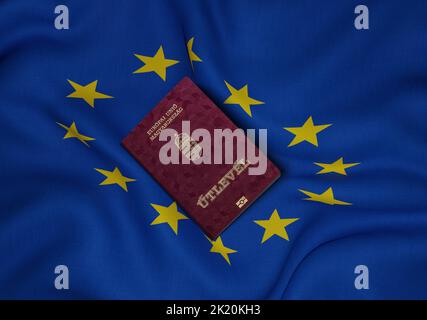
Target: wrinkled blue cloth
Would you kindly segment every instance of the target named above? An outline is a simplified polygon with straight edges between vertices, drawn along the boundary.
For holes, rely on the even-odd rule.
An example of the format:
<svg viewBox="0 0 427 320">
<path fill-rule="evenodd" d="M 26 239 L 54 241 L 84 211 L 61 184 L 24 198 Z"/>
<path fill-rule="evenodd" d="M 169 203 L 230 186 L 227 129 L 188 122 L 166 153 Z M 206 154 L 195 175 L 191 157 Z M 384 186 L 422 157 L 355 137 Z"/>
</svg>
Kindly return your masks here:
<svg viewBox="0 0 427 320">
<path fill-rule="evenodd" d="M 57 30 L 54 26 L 56 1 L 2 0 L 0 4 L 0 134 L 1 138 L 0 251 L 0 298 L 19 299 L 366 299 L 427 298 L 427 19 L 427 1 L 365 1 L 370 13 L 370 29 L 358 31 L 354 26 L 356 1 L 321 1 L 159 1 L 69 1 L 70 30 Z M 193 221 L 181 219 L 177 236 L 167 224 L 149 225 L 158 216 L 151 203 L 168 206 L 173 200 L 121 146 L 120 141 L 183 76 L 191 77 L 239 127 L 246 128 L 268 128 L 268 155 L 283 172 L 282 177 L 221 235 L 224 245 L 238 252 L 229 255 L 231 266 L 220 254 L 210 252 L 212 245 Z M 133 54 L 153 56 L 162 44 L 166 58 L 181 61 L 167 69 L 166 82 L 154 73 L 132 74 L 144 64 Z M 306 142 L 287 147 L 294 136 L 282 128 L 301 126 L 311 115 L 315 124 L 333 124 L 318 135 L 318 148 Z M 264 229 L 253 221 L 268 219 L 275 208 L 282 218 L 300 218 L 286 228 L 290 241 L 275 236 L 261 244 Z M 223 80 L 239 89 L 248 83 L 249 95 L 266 103 L 252 107 L 252 119 L 237 105 L 223 104 L 230 94 Z M 95 101 L 95 109 L 80 99 L 65 98 L 73 91 L 67 79 L 83 85 L 98 80 L 97 90 L 115 98 Z M 112 170 L 116 165 L 125 176 L 138 180 L 127 184 L 128 193 L 116 185 L 99 186 L 104 177 L 93 168 Z M 298 189 L 319 193 L 333 187 L 335 199 L 351 202 L 351 206 L 331 205 L 310 201 Z M 348 169 L 346 176 L 332 173 L 320 175 L 314 162 L 331 163 L 341 157 L 347 162 L 360 164 Z M 88 148 L 76 139 L 63 139 L 65 132 L 56 122 L 69 125 L 73 120 L 81 133 L 95 138 Z M 57 290 L 54 285 L 56 265 L 66 265 L 69 270 L 69 290 Z M 354 268 L 364 264 L 369 270 L 369 290 L 356 290 Z M 203 61 L 194 63 L 194 73 L 188 58 L 186 42 L 194 36 L 193 50 Z"/>
</svg>

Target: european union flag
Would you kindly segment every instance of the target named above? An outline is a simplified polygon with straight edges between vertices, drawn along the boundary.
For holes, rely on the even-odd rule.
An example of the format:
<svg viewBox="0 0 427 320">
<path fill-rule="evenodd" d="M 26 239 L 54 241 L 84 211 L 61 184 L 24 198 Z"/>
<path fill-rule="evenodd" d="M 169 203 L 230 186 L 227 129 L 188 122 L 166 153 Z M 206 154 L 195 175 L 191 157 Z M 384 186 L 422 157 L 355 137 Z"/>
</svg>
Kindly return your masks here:
<svg viewBox="0 0 427 320">
<path fill-rule="evenodd" d="M 0 126 L 1 142 L 0 249 L 0 299 L 394 299 L 427 298 L 427 125 L 427 1 L 372 1 L 286 1 L 226 0 L 210 1 L 185 0 L 103 1 L 32 1 L 17 0 L 0 2 Z M 268 155 L 284 173 L 281 178 L 216 240 L 207 239 L 197 226 L 153 178 L 120 145 L 121 140 L 183 76 L 190 76 L 236 124 L 243 128 L 268 129 Z"/>
</svg>

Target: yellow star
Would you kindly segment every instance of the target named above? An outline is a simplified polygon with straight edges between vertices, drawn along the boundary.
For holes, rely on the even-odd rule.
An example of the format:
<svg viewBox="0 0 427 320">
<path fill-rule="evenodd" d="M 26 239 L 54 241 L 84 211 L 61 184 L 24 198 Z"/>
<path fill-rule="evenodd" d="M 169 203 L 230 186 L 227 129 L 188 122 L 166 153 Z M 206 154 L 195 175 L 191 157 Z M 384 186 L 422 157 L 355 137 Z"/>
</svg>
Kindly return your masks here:
<svg viewBox="0 0 427 320">
<path fill-rule="evenodd" d="M 248 85 L 243 86 L 242 88 L 237 90 L 226 81 L 225 82 L 225 83 L 227 87 L 231 94 L 224 102 L 224 104 L 235 104 L 240 105 L 241 108 L 251 117 L 252 117 L 251 109 L 251 105 L 257 105 L 264 104 L 264 102 L 249 97 L 248 92 Z"/>
<path fill-rule="evenodd" d="M 231 263 L 228 254 L 236 253 L 237 251 L 227 247 L 225 247 L 220 236 L 216 240 L 212 240 L 208 238 L 207 238 L 212 245 L 210 252 L 214 253 L 218 253 L 226 260 L 229 265 L 231 265 Z"/>
<path fill-rule="evenodd" d="M 105 170 L 96 168 L 94 169 L 97 171 L 107 177 L 106 178 L 106 179 L 99 184 L 102 185 L 106 185 L 117 184 L 123 189 L 127 192 L 128 191 L 126 182 L 133 182 L 137 180 L 123 176 L 119 169 L 116 166 L 115 169 L 112 171 Z"/>
<path fill-rule="evenodd" d="M 284 129 L 290 132 L 296 136 L 294 138 L 287 147 L 291 147 L 304 141 L 306 141 L 318 147 L 317 134 L 333 124 L 318 125 L 314 125 L 311 115 L 304 124 L 300 127 L 288 127 Z"/>
<path fill-rule="evenodd" d="M 318 194 L 300 189 L 298 190 L 308 196 L 310 198 L 305 198 L 304 200 L 319 202 L 331 205 L 353 205 L 350 203 L 338 200 L 334 198 L 333 190 L 330 186 L 324 193 L 320 194 Z"/>
<path fill-rule="evenodd" d="M 154 72 L 164 81 L 166 81 L 166 69 L 180 62 L 176 60 L 167 59 L 165 58 L 162 46 L 161 46 L 153 57 L 140 55 L 135 53 L 135 56 L 143 62 L 144 62 L 144 66 L 143 66 L 132 73 L 141 73 Z"/>
<path fill-rule="evenodd" d="M 89 147 L 89 144 L 85 141 L 90 141 L 95 140 L 94 138 L 87 136 L 84 135 L 79 133 L 75 123 L 74 120 L 71 125 L 68 127 L 65 125 L 57 122 L 57 124 L 66 130 L 67 130 L 67 132 L 63 138 L 63 139 L 74 138 L 78 139 L 80 141 L 84 144 Z"/>
<path fill-rule="evenodd" d="M 350 163 L 344 164 L 343 160 L 343 156 L 341 158 L 334 162 L 329 164 L 327 163 L 313 163 L 315 164 L 323 168 L 323 169 L 316 173 L 317 174 L 335 173 L 343 175 L 347 175 L 345 169 L 350 168 L 354 166 L 361 164 L 359 163 Z"/>
<path fill-rule="evenodd" d="M 67 80 L 74 89 L 75 91 L 68 95 L 67 98 L 80 98 L 87 102 L 92 108 L 94 107 L 94 103 L 95 99 L 108 99 L 113 98 L 113 97 L 96 91 L 98 80 L 96 80 L 90 83 L 85 86 L 80 85 L 70 80 Z"/>
<path fill-rule="evenodd" d="M 287 219 L 285 218 L 281 219 L 276 209 L 275 209 L 268 220 L 255 220 L 254 222 L 259 225 L 265 229 L 263 237 L 261 243 L 263 243 L 269 239 L 273 236 L 276 235 L 288 241 L 289 241 L 289 237 L 285 227 L 300 219 L 298 218 L 291 218 Z"/>
<path fill-rule="evenodd" d="M 171 227 L 175 234 L 178 234 L 178 221 L 180 220 L 184 220 L 188 219 L 186 216 L 179 212 L 178 211 L 176 202 L 174 202 L 168 207 L 167 207 L 155 204 L 151 204 L 151 206 L 160 214 L 152 221 L 151 225 L 157 225 L 162 223 L 166 223 Z"/>
<path fill-rule="evenodd" d="M 202 59 L 195 54 L 193 50 L 194 37 L 192 37 L 187 43 L 187 49 L 191 65 L 193 70 L 194 70 L 193 62 L 202 62 Z"/>
</svg>

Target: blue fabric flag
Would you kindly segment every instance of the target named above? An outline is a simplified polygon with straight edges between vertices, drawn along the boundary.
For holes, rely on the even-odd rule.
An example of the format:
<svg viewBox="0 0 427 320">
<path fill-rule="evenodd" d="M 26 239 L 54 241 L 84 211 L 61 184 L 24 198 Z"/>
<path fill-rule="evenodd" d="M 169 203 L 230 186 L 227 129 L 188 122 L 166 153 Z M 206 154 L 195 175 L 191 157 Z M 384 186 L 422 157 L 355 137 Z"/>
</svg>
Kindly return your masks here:
<svg viewBox="0 0 427 320">
<path fill-rule="evenodd" d="M 57 1 L 0 1 L 0 133 L 1 137 L 0 252 L 0 299 L 392 299 L 427 298 L 427 35 L 427 1 L 364 1 L 362 8 L 357 1 L 237 1 L 157 0 L 147 1 L 67 1 L 57 8 Z M 268 129 L 268 156 L 283 172 L 283 176 L 215 241 L 209 241 L 158 183 L 120 146 L 121 140 L 183 76 L 190 76 L 237 125 L 243 128 Z"/>
</svg>

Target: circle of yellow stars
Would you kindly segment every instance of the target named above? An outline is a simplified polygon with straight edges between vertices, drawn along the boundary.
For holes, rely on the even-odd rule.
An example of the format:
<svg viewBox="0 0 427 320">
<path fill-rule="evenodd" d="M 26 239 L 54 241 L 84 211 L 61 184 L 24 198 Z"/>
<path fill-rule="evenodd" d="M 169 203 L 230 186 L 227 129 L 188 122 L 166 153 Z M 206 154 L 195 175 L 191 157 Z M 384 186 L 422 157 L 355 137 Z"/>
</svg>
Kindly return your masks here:
<svg viewBox="0 0 427 320">
<path fill-rule="evenodd" d="M 153 56 L 138 54 L 133 55 L 144 64 L 134 71 L 133 74 L 154 73 L 165 82 L 167 78 L 167 70 L 181 61 L 166 58 L 163 46 L 161 45 Z M 269 218 L 262 220 L 257 220 L 253 222 L 264 230 L 260 243 L 263 244 L 275 236 L 290 242 L 287 227 L 296 222 L 300 218 L 287 218 L 281 217 L 277 209 L 274 209 Z M 333 124 L 314 124 L 314 119 L 310 115 L 301 126 L 282 128 L 286 131 L 294 135 L 287 147 L 293 147 L 301 143 L 306 142 L 318 148 L 318 135 Z M 248 83 L 238 88 L 224 80 L 225 86 L 230 94 L 223 103 L 227 105 L 238 105 L 249 117 L 253 116 L 251 107 L 265 104 L 265 102 L 254 98 L 249 95 Z M 179 211 L 176 201 L 167 206 L 151 203 L 152 208 L 158 213 L 157 217 L 151 222 L 150 226 L 167 225 L 178 236 L 179 221 L 188 219 L 188 217 Z M 113 99 L 114 97 L 98 91 L 98 79 L 86 84 L 80 84 L 67 78 L 68 83 L 75 90 L 66 96 L 68 98 L 81 99 L 93 109 L 95 105 L 95 101 L 99 99 Z M 117 166 L 112 170 L 93 168 L 105 178 L 99 184 L 100 186 L 111 185 L 116 185 L 127 192 L 129 183 L 137 181 L 124 175 Z M 336 199 L 332 187 L 328 187 L 324 192 L 316 193 L 302 189 L 298 190 L 308 197 L 302 200 L 317 202 L 330 205 L 351 205 L 351 203 Z M 335 161 L 330 163 L 313 162 L 322 169 L 315 174 L 318 175 L 333 173 L 346 176 L 349 168 L 359 165 L 361 163 L 344 163 L 345 158 L 341 157 Z M 76 139 L 88 147 L 95 138 L 80 133 L 75 122 L 73 121 L 68 125 L 58 122 L 56 124 L 67 131 L 62 139 Z M 230 254 L 235 254 L 237 250 L 225 246 L 220 236 L 215 240 L 207 238 L 211 245 L 210 252 L 218 254 L 231 266 Z M 204 62 L 193 49 L 195 37 L 191 37 L 186 44 L 189 62 L 194 73 L 194 63 Z"/>
</svg>

